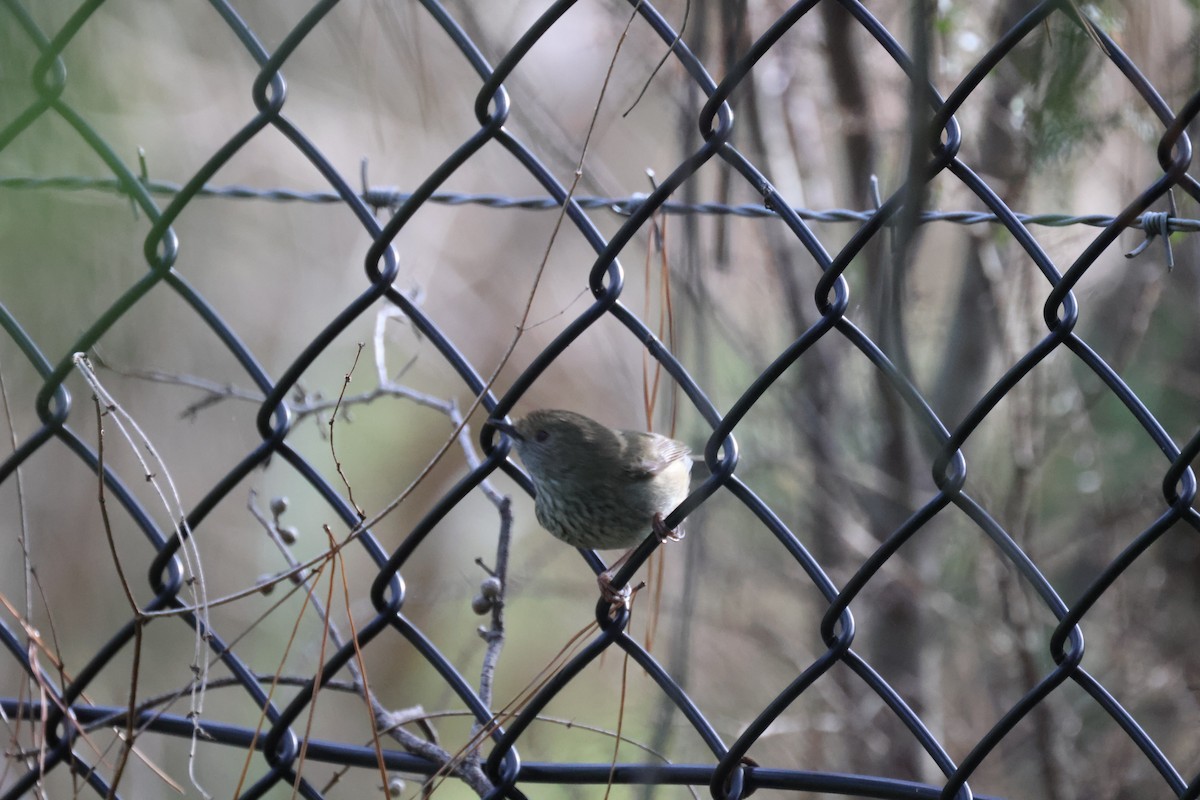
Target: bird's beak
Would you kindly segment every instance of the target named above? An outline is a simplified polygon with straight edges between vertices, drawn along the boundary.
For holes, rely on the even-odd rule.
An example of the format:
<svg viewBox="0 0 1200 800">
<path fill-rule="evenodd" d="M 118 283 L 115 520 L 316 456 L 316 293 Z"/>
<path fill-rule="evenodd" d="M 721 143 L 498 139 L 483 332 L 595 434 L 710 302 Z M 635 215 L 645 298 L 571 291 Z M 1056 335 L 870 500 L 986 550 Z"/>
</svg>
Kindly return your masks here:
<svg viewBox="0 0 1200 800">
<path fill-rule="evenodd" d="M 514 426 L 501 420 L 492 418 L 487 421 L 489 425 L 501 432 L 506 434 L 516 441 L 522 441 L 525 439 Z"/>
</svg>

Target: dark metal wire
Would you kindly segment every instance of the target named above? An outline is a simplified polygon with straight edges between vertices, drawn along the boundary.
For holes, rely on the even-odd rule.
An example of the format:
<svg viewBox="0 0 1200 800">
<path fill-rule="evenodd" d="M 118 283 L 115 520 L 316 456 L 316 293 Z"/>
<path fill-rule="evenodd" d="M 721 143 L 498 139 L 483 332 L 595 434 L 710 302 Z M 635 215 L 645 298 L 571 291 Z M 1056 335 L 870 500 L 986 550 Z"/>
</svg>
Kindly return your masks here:
<svg viewBox="0 0 1200 800">
<path fill-rule="evenodd" d="M 398 307 L 491 414 L 506 414 L 562 352 L 600 319 L 611 318 L 628 330 L 667 371 L 713 431 L 703 452 L 709 475 L 666 522 L 674 526 L 719 490 L 740 502 L 770 531 L 829 604 L 819 630 L 825 649 L 798 671 L 788 686 L 749 719 L 735 741 L 726 743 L 686 690 L 626 630 L 629 613 L 596 606 L 600 629 L 504 728 L 495 729 L 485 767 L 496 797 L 521 798 L 537 784 L 709 785 L 713 797 L 737 800 L 761 788 L 884 798 L 971 798 L 970 780 L 982 762 L 1034 708 L 1068 680 L 1079 685 L 1136 745 L 1173 795 L 1200 797 L 1200 776 L 1185 779 L 1157 742 L 1082 664 L 1082 625 L 1091 607 L 1162 533 L 1180 522 L 1200 532 L 1192 461 L 1200 454 L 1200 433 L 1178 446 L 1134 391 L 1075 332 L 1079 303 L 1072 291 L 1097 258 L 1126 228 L 1141 228 L 1149 240 L 1161 236 L 1171 265 L 1170 233 L 1200 231 L 1200 221 L 1175 215 L 1173 188 L 1200 200 L 1200 186 L 1187 173 L 1192 153 L 1185 130 L 1200 112 L 1200 91 L 1175 113 L 1112 39 L 1098 32 L 1108 56 L 1164 126 L 1158 153 L 1162 174 L 1116 215 L 1016 214 L 958 154 L 962 135 L 955 113 L 988 73 L 1053 13 L 1083 24 L 1069 3 L 1039 3 L 995 44 L 948 97 L 942 98 L 894 35 L 858 1 L 840 3 L 910 78 L 935 121 L 926 162 L 916 159 L 904 184 L 870 211 L 794 209 L 733 143 L 736 125 L 728 100 L 775 43 L 818 5 L 812 0 L 793 5 L 716 81 L 651 2 L 630 2 L 640 24 L 661 40 L 707 101 L 697 119 L 702 140 L 649 194 L 622 198 L 572 197 L 533 150 L 504 127 L 512 106 L 503 82 L 575 2 L 554 1 L 493 67 L 453 15 L 435 0 L 420 4 L 481 81 L 474 108 L 477 127 L 413 191 L 353 185 L 284 113 L 288 93 L 282 69 L 336 4 L 317 2 L 271 52 L 228 2 L 212 0 L 213 9 L 260 69 L 252 88 L 255 114 L 182 185 L 155 180 L 124 162 L 63 94 L 67 79 L 62 54 L 102 2 L 83 3 L 54 36 L 42 31 L 19 0 L 3 0 L 4 11 L 40 55 L 30 70 L 34 99 L 0 130 L 0 151 L 48 114 L 62 118 L 103 162 L 114 177 L 3 177 L 0 189 L 98 190 L 126 195 L 152 223 L 143 247 L 148 270 L 63 350 L 48 352 L 21 327 L 19 311 L 0 305 L 0 325 L 42 380 L 36 406 L 41 426 L 0 464 L 0 484 L 50 441 L 59 440 L 93 472 L 101 469 L 98 455 L 70 424 L 77 409 L 65 385 L 75 352 L 87 352 L 153 288 L 171 290 L 210 328 L 264 398 L 256 415 L 260 440 L 191 507 L 186 530 L 201 531 L 210 512 L 251 472 L 273 457 L 285 461 L 350 528 L 360 522 L 357 513 L 288 440 L 294 423 L 285 403 L 304 373 L 338 336 L 382 299 Z M 1067 352 L 1101 381 L 1164 455 L 1163 511 L 1068 605 L 1033 560 L 966 487 L 968 463 L 960 447 L 1028 373 L 1054 352 Z M 882 566 L 934 517 L 955 506 L 986 535 L 1058 622 L 1046 645 L 1053 664 L 989 731 L 955 758 L 925 721 L 855 648 L 854 602 Z M 866 357 L 937 450 L 930 467 L 937 490 L 867 558 L 841 589 L 778 516 L 738 475 L 737 429 L 746 416 L 807 351 L 827 336 L 841 338 Z M 1011 234 L 1048 281 L 1044 338 L 1008 368 L 955 425 L 939 417 L 907 374 L 850 317 L 849 265 L 882 230 L 935 222 L 1000 225 Z M 717 214 L 780 219 L 823 272 L 815 300 L 819 316 L 721 413 L 677 358 L 621 300 L 624 284 L 619 255 L 655 214 Z M 593 299 L 497 398 L 479 371 L 433 319 L 392 286 L 399 266 L 393 243 L 417 210 L 429 202 L 506 209 L 561 209 L 596 254 L 588 276 Z M 370 239 L 359 296 L 337 311 L 280 376 L 273 379 L 212 304 L 173 269 L 180 245 L 174 225 L 182 211 L 200 197 L 346 204 Z M 523 735 L 539 713 L 589 664 L 614 646 L 633 657 L 712 753 L 707 763 L 650 765 L 522 762 L 517 752 Z M 754 764 L 746 755 L 768 727 L 818 680 L 842 664 L 890 710 L 943 774 L 941 782 L 925 784 L 887 777 L 778 769 Z M 43 721 L 49 745 L 25 772 L 10 780 L 5 798 L 25 796 L 51 770 L 74 770 L 100 796 L 113 789 L 74 744 L 82 726 L 99 721 L 120 725 L 130 710 L 84 701 L 84 690 L 132 643 L 136 625 L 127 623 L 64 685 L 31 660 L 20 632 L 0 619 L 7 668 L 29 673 L 54 694 L 49 703 L 0 696 L 4 716 Z M 358 649 L 385 635 L 402 637 L 422 656 L 482 726 L 493 712 L 444 654 L 405 614 L 404 567 L 437 523 L 498 468 L 530 487 L 488 427 L 480 440 L 486 458 L 450 489 L 394 550 L 365 530 L 355 544 L 379 570 L 369 593 L 376 613 L 357 628 Z M 322 797 L 320 789 L 296 774 L 305 715 L 318 687 L 311 681 L 282 706 L 264 691 L 261 680 L 216 631 L 204 630 L 208 644 L 268 723 L 260 737 L 251 727 L 205 719 L 199 723 L 207 740 L 239 749 L 255 746 L 270 769 L 241 795 L 256 798 L 293 781 L 303 797 Z M 330 188 L 310 191 L 213 185 L 210 179 L 255 137 L 269 129 L 285 138 L 319 173 Z M 111 499 L 126 510 L 154 551 L 146 609 L 186 609 L 180 536 L 163 527 L 107 465 L 101 473 Z M 543 188 L 542 197 L 457 193 L 444 188 L 454 173 L 488 144 L 503 148 Z M 669 198 L 683 183 L 713 158 L 722 160 L 764 198 L 760 204 L 682 203 Z M 910 197 L 941 172 L 955 176 L 987 210 L 903 214 Z M 1061 270 L 1029 234 L 1029 225 L 1087 225 L 1102 229 L 1072 264 Z M 378 764 L 374 748 L 316 739 L 307 742 L 306 759 L 372 769 Z M 136 724 L 160 736 L 191 736 L 192 719 L 141 709 Z M 811 223 L 852 222 L 861 226 L 837 252 L 829 252 Z M 439 765 L 419 756 L 386 749 L 387 768 L 431 776 Z M 322 665 L 323 685 L 356 655 L 348 642 Z M 623 585 L 658 544 L 651 536 L 615 578 Z M 609 209 L 622 221 L 606 238 L 586 212 Z M 1149 210 L 1167 198 L 1171 212 Z"/>
<path fill-rule="evenodd" d="M 193 196 L 201 197 L 323 204 L 338 204 L 346 202 L 340 193 L 320 190 L 310 191 L 282 188 L 261 188 L 235 185 L 204 185 Z M 127 195 L 125 185 L 119 180 L 78 176 L 37 177 L 27 176 L 0 176 L 0 189 L 23 190 L 97 191 Z M 433 192 L 426 202 L 451 206 L 473 205 L 500 210 L 557 210 L 561 205 L 552 197 L 519 197 L 485 193 Z M 748 218 L 778 218 L 782 214 L 776 207 L 757 203 L 730 204 L 713 202 L 693 203 L 668 200 L 657 206 L 658 214 L 729 216 Z M 1136 218 L 1130 227 L 1144 230 L 1150 237 L 1179 232 L 1194 233 L 1200 230 L 1200 220 L 1173 215 L 1166 212 L 1147 212 Z M 1074 215 L 1051 213 L 1015 213 L 1014 217 L 1022 224 L 1053 227 L 1087 226 L 1106 227 L 1114 221 L 1113 215 L 1094 214 Z M 627 217 L 648 200 L 645 194 L 627 197 L 572 196 L 579 207 L 586 210 L 606 210 Z M 789 208 L 791 213 L 807 222 L 848 222 L 863 223 L 871 219 L 877 210 Z M 995 224 L 1001 219 L 990 211 L 921 211 L 917 218 L 919 224 L 941 222 L 965 225 Z M 390 187 L 369 187 L 356 194 L 361 202 L 372 209 L 393 209 L 411 201 L 413 193 Z M 181 185 L 167 181 L 138 178 L 145 191 L 155 196 L 172 197 L 183 191 Z M 1149 239 L 1131 254 L 1140 254 L 1149 243 Z"/>
</svg>

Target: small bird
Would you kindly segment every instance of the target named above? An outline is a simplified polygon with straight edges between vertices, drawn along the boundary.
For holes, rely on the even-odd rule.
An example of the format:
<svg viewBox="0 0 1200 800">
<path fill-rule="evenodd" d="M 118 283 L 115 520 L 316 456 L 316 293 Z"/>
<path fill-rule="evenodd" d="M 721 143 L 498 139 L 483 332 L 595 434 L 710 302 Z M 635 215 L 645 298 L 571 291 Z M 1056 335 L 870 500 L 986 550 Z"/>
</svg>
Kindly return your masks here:
<svg viewBox="0 0 1200 800">
<path fill-rule="evenodd" d="M 536 410 L 511 425 L 493 418 L 489 423 L 512 438 L 516 450 L 530 474 L 536 490 L 535 511 L 539 523 L 555 537 L 572 546 L 595 549 L 634 548 L 652 529 L 662 541 L 682 539 L 682 532 L 668 530 L 662 519 L 688 496 L 692 463 L 691 451 L 685 444 L 655 433 L 611 429 L 583 415 L 563 410 Z M 611 589 L 612 578 L 631 553 L 631 549 L 597 578 L 603 596 L 610 602 L 620 601 L 624 595 Z"/>
</svg>

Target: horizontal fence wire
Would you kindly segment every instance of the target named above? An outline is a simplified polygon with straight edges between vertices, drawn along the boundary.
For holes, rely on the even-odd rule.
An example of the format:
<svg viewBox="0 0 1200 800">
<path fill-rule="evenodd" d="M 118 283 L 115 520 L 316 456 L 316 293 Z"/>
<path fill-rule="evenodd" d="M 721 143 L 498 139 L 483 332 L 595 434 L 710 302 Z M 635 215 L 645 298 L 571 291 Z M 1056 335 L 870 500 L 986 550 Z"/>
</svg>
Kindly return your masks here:
<svg viewBox="0 0 1200 800">
<path fill-rule="evenodd" d="M 205 197 L 322 204 L 343 203 L 342 195 L 329 191 L 304 191 L 281 188 L 262 189 L 246 186 L 205 186 L 195 192 L 196 197 Z M 453 192 L 433 192 L 425 202 L 450 206 L 475 205 L 494 209 L 553 210 L 562 205 L 552 197 L 512 197 L 494 194 L 476 194 Z M 0 189 L 29 190 L 99 191 L 126 194 L 118 180 L 66 176 L 46 178 L 0 176 Z M 780 213 L 762 204 L 687 203 L 667 200 L 655 209 L 658 214 L 732 216 L 752 218 L 778 218 Z M 1022 224 L 1061 227 L 1080 225 L 1104 228 L 1114 223 L 1115 216 L 1100 214 L 1073 215 L 1014 213 L 1013 217 Z M 1159 235 L 1162 230 L 1172 233 L 1200 231 L 1200 220 L 1147 211 L 1135 218 L 1127 226 Z M 968 225 L 1001 222 L 997 213 L 982 211 L 922 211 L 913 220 L 918 224 L 944 222 Z M 789 211 L 800 219 L 809 222 L 868 222 L 878 210 L 828 209 L 821 210 L 793 207 Z M 646 199 L 646 194 L 616 199 L 573 194 L 572 199 L 582 210 L 605 209 L 619 215 L 630 216 Z M 365 205 L 377 209 L 395 209 L 407 203 L 414 195 L 392 188 L 367 188 L 356 195 Z M 176 183 L 141 179 L 139 183 L 149 194 L 170 197 L 180 194 L 183 187 Z M 895 227 L 899 222 L 890 220 L 884 224 Z"/>
<path fill-rule="evenodd" d="M 1187 129 L 1200 111 L 1200 89 L 1173 108 L 1114 39 L 1070 2 L 1037 2 L 1012 19 L 945 95 L 929 81 L 928 18 L 885 23 L 863 2 L 799 2 L 730 39 L 722 62 L 673 15 L 645 1 L 609 5 L 669 63 L 655 81 L 681 80 L 695 96 L 687 150 L 647 193 L 603 198 L 557 179 L 552 155 L 512 131 L 532 99 L 513 89 L 543 43 L 568 35 L 573 2 L 544 3 L 503 46 L 478 40 L 477 9 L 420 0 L 400 20 L 472 73 L 467 135 L 446 134 L 407 191 L 342 174 L 326 129 L 288 103 L 309 76 L 305 45 L 333 27 L 336 2 L 317 2 L 279 30 L 247 8 L 212 0 L 203 38 L 236 43 L 253 72 L 252 108 L 182 184 L 153 180 L 106 139 L 110 120 L 87 99 L 101 90 L 71 62 L 110 4 L 85 2 L 51 27 L 32 4 L 4 0 L 6 38 L 24 54 L 25 100 L 0 108 L 0 195 L 7 206 L 43 202 L 52 191 L 97 191 L 130 199 L 146 262 L 134 281 L 97 285 L 89 318 L 60 318 L 55 294 L 83 275 L 26 287 L 26 263 L 7 267 L 0 293 L 5 403 L 29 420 L 0 464 L 10 558 L 0 617 L 0 705 L 8 738 L 0 797 L 168 794 L 144 766 L 163 758 L 179 791 L 201 797 L 206 784 L 245 798 L 291 793 L 313 798 L 391 787 L 410 796 L 444 790 L 515 799 L 578 787 L 737 799 L 759 792 L 886 798 L 1200 796 L 1200 756 L 1194 735 L 1171 736 L 1160 712 L 1151 725 L 1122 699 L 1139 680 L 1105 662 L 1120 646 L 1085 655 L 1086 628 L 1102 629 L 1119 586 L 1146 579 L 1156 544 L 1200 533 L 1193 462 L 1200 450 L 1194 407 L 1184 412 L 1185 434 L 1166 424 L 1157 391 L 1139 393 L 1102 352 L 1129 333 L 1092 333 L 1087 278 L 1111 267 L 1103 255 L 1131 227 L 1144 232 L 1132 256 L 1160 237 L 1167 258 L 1154 257 L 1157 287 L 1190 241 L 1200 222 L 1177 211 L 1175 195 L 1200 202 Z M 680 618 L 709 602 L 726 603 L 719 641 L 701 658 L 672 659 L 632 632 L 632 608 L 596 601 L 594 623 L 542 674 L 554 650 L 505 640 L 529 606 L 509 586 L 514 503 L 498 486 L 533 487 L 505 438 L 483 420 L 519 414 L 606 325 L 635 340 L 705 428 L 690 495 L 664 522 L 697 524 L 678 547 L 650 534 L 615 574 L 624 586 L 660 547 L 695 558 L 717 532 L 704 515 L 728 514 L 739 543 L 717 559 L 746 571 L 738 579 L 679 588 Z M 1157 172 L 1112 215 L 1017 214 L 962 147 L 976 133 L 963 106 L 1020 48 L 1053 26 L 1060 52 L 1077 41 L 1154 117 Z M 735 105 L 776 49 L 832 6 L 874 58 L 887 61 L 911 94 L 913 156 L 897 187 L 868 210 L 798 208 L 744 141 Z M 786 239 L 780 276 L 810 269 L 809 304 L 789 317 L 787 341 L 742 378 L 713 380 L 675 350 L 668 328 L 638 306 L 623 263 L 639 260 L 638 237 L 663 234 L 661 215 L 755 218 L 758 237 Z M 551 211 L 592 256 L 571 278 L 587 301 L 548 321 L 556 332 L 497 375 L 453 310 L 400 288 L 421 211 L 432 205 Z M 862 261 L 918 262 L 919 237 L 940 223 L 996 226 L 1037 291 L 1036 337 L 1010 343 L 1000 370 L 966 386 L 970 401 L 950 411 L 891 331 L 862 304 L 883 280 L 854 266 Z M 1135 479 L 1160 488 L 1136 515 L 1107 519 L 1101 491 L 1083 521 L 1116 531 L 1101 544 L 1049 553 L 1022 527 L 1038 503 L 1014 511 L 997 500 L 979 449 L 1009 412 L 1023 425 L 1024 393 L 1064 359 L 1093 389 L 1060 424 L 1074 436 L 1102 404 L 1118 439 L 1141 441 L 1158 459 Z M 320 204 L 365 239 L 353 287 L 330 279 L 319 321 L 310 318 L 284 360 L 263 356 L 263 318 L 288 316 L 286 286 L 326 280 L 301 269 L 264 291 L 251 270 L 231 273 L 232 295 L 262 293 L 258 319 L 234 320 L 231 291 L 188 261 L 207 246 L 226 261 L 235 243 L 191 229 L 202 198 Z M 841 461 L 863 419 L 840 439 L 813 423 L 811 470 L 796 466 L 783 486 L 818 485 L 831 512 L 796 523 L 797 500 L 753 473 L 787 436 L 750 435 L 755 417 L 782 402 L 788 414 L 821 419 L 817 395 L 792 394 L 850 372 L 884 398 L 874 452 L 905 451 L 925 482 L 868 524 L 845 515 L 845 485 L 899 483 L 884 467 Z M 60 652 L 22 579 L 74 573 L 28 567 L 25 494 L 52 483 L 84 499 L 89 536 L 131 569 L 86 578 L 123 586 L 102 626 Z M 388 395 L 442 416 L 461 470 L 401 495 L 402 534 L 382 533 L 386 508 L 363 506 L 344 445 L 371 402 Z M 158 448 L 122 405 L 138 394 L 118 378 L 181 385 L 204 396 L 183 412 L 193 426 L 222 425 L 216 403 L 253 407 L 253 439 L 218 469 Z M 692 744 L 678 752 L 555 749 L 534 733 L 579 691 L 609 710 L 623 691 L 609 680 L 622 662 L 643 675 L 648 698 L 628 706 L 666 709 L 641 735 L 666 748 L 668 727 Z M 905 632 L 954 628 L 958 649 L 986 653 L 990 637 L 1005 638 L 1018 692 L 967 679 L 988 714 L 955 723 L 956 708 L 895 673 L 897 652 L 916 670 L 923 645 Z M 239 372 L 235 381 L 174 375 L 110 360 L 110 342 L 132 325 L 147 344 L 171 328 L 143 311 L 165 292 Z M 480 559 L 481 664 L 461 658 L 431 609 L 462 588 L 461 572 L 429 577 L 430 556 L 455 528 L 495 527 L 496 555 Z M 931 601 L 930 547 L 956 549 L 966 538 L 983 546 L 1007 590 L 1003 618 Z M 7 157 L 39 135 L 48 120 L 82 143 L 113 177 L 17 176 Z M 266 142 L 302 158 L 329 188 L 304 191 L 219 183 L 218 173 Z M 279 470 L 304 489 L 306 513 L 341 521 L 308 562 L 296 554 L 288 501 L 245 499 L 245 484 Z M 305 601 L 299 617 L 320 623 L 251 647 L 242 621 L 222 616 L 227 602 L 272 601 L 294 588 Z M 343 366 L 345 339 L 374 318 L 378 389 L 334 397 L 307 387 L 319 365 L 363 375 L 370 357 Z M 447 397 L 403 383 L 410 369 L 384 365 L 386 321 L 400 319 L 425 353 L 457 387 Z M 228 505 L 286 556 L 263 582 L 225 591 L 258 546 L 230 552 L 212 546 L 229 526 Z M 540 194 L 468 193 L 449 189 L 458 170 L 501 153 Z M 753 547 L 786 585 L 776 614 L 739 609 L 751 584 Z M 763 201 L 740 205 L 695 199 L 695 178 L 718 165 Z M 1031 226 L 1096 228 L 1068 261 L 1052 256 Z M 981 211 L 928 211 L 924 196 L 936 178 L 971 193 Z M 716 664 L 730 664 L 746 691 L 731 708 L 702 678 Z M 1067 704 L 1081 736 L 1102 729 L 1107 738 L 1076 749 L 1056 717 Z M 815 746 L 819 727 L 849 732 L 844 761 Z M 71 538 L 37 558 L 81 570 Z M 60 601 L 91 606 L 84 584 L 41 588 Z M 817 718 L 808 736 L 773 749 L 797 718 Z M 169 631 L 175 664 L 140 655 Z M 292 645 L 315 663 L 301 675 L 280 667 Z M 515 263 L 504 243 L 472 282 Z M 1151 604 L 1131 612 L 1138 625 L 1172 627 Z M 482 498 L 496 521 L 465 525 L 463 513 Z M 334 590 L 346 562 L 369 565 L 366 577 Z M 1107 785 L 1109 763 L 1140 776 L 1135 786 Z M 765 659 L 754 636 L 779 637 L 785 656 Z M 934 302 L 946 313 L 975 298 L 943 291 Z M 833 238 L 811 223 L 853 223 L 849 238 Z M 712 288 L 724 314 L 759 321 Z M 368 721 L 373 731 L 339 727 L 321 714 Z M 71 238 L 73 218 L 64 214 L 46 236 Z M 514 695 L 529 681 L 521 703 L 507 709 L 497 679 Z M 911 295 L 882 306 L 919 316 Z M 116 452 L 127 434 L 141 466 Z M 595 573 L 607 566 L 590 550 L 582 562 Z M 645 100 L 638 114 L 677 114 Z M 904 613 L 927 615 L 922 626 L 902 625 Z M 1138 664 L 1147 682 L 1159 677 L 1150 660 Z M 856 543 L 835 556 L 830 537 Z M 698 319 L 717 337 L 717 313 Z M 1015 285 L 1016 266 L 993 268 Z M 604 46 L 626 42 L 619 26 Z M 26 291 L 46 292 L 36 309 Z"/>
</svg>

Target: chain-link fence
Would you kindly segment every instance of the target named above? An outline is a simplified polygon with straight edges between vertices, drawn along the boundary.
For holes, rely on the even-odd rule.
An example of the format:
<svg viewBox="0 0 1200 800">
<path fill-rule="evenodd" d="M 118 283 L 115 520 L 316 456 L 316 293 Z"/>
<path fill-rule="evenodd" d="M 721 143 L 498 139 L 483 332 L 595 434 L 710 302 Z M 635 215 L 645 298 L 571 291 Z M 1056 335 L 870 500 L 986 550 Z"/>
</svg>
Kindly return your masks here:
<svg viewBox="0 0 1200 800">
<path fill-rule="evenodd" d="M 226 4 L 5 3 L 0 51 L 1 390 L 10 447 L 0 466 L 4 534 L 0 552 L 0 702 L 6 741 L 2 796 L 490 796 L 747 796 L 754 792 L 857 797 L 1200 797 L 1196 458 L 1200 357 L 1191 201 L 1200 200 L 1186 129 L 1200 110 L 1195 9 L 1162 1 L 1118 10 L 1065 1 L 1036 4 L 685 3 Z M 617 427 L 664 430 L 701 453 L 690 495 L 665 521 L 689 526 L 681 545 L 648 535 L 616 577 L 639 587 L 630 606 L 610 609 L 589 577 L 606 563 L 535 530 L 529 480 L 486 418 L 569 407 Z"/>
</svg>

